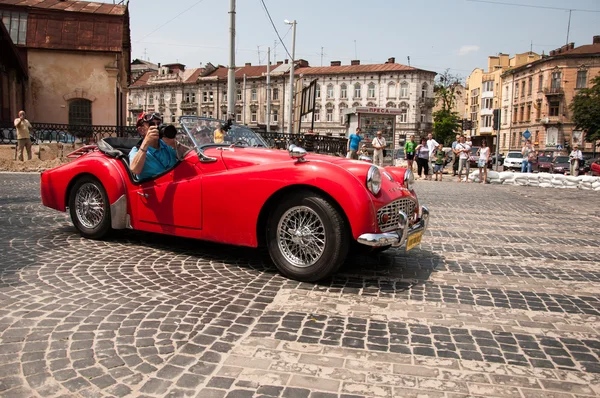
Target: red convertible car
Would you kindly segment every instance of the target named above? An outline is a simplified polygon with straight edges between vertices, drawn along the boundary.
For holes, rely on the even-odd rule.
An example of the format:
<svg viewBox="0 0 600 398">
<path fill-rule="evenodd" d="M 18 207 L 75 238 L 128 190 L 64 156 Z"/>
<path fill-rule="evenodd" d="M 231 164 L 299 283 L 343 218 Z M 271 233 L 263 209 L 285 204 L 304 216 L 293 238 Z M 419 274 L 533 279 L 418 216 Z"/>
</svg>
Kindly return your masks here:
<svg viewBox="0 0 600 398">
<path fill-rule="evenodd" d="M 413 189 L 413 175 L 410 170 L 396 167 L 380 168 L 365 162 L 324 155 L 309 154 L 302 148 L 290 144 L 288 151 L 270 149 L 261 137 L 246 127 L 234 125 L 227 131 L 223 142 L 215 143 L 213 132 L 221 121 L 184 115 L 180 120 L 183 127 L 175 137 L 183 149 L 178 163 L 171 169 L 149 180 L 139 181 L 131 172 L 128 165 L 128 153 L 139 139 L 133 138 L 105 138 L 93 146 L 84 147 L 73 153 L 74 161 L 41 174 L 41 197 L 44 205 L 63 212 L 68 210 L 75 227 L 84 238 L 100 239 L 113 229 L 132 229 L 250 247 L 266 246 L 272 260 L 283 275 L 302 281 L 318 281 L 334 273 L 344 261 L 353 246 L 379 251 L 405 245 L 407 251 L 418 245 L 428 224 L 429 212 L 425 206 L 421 206 Z"/>
</svg>

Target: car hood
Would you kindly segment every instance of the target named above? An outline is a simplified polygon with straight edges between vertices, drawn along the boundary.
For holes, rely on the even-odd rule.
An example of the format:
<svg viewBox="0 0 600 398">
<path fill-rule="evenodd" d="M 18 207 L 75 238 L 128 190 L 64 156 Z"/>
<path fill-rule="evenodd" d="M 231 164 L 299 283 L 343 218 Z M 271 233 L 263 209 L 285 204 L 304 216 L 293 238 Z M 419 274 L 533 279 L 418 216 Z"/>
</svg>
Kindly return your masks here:
<svg viewBox="0 0 600 398">
<path fill-rule="evenodd" d="M 557 162 L 552 165 L 556 168 L 557 167 L 562 167 L 567 168 L 571 165 L 567 162 Z"/>
<path fill-rule="evenodd" d="M 539 167 L 550 167 L 552 163 L 551 162 L 547 162 L 541 161 L 543 162 L 538 162 Z"/>
</svg>

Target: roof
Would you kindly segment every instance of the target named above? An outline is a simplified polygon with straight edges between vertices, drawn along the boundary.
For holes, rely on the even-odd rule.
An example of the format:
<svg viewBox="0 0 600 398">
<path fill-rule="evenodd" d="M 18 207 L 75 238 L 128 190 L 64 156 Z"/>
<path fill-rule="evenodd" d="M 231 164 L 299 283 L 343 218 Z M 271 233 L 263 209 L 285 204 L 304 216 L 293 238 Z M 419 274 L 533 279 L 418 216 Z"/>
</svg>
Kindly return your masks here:
<svg viewBox="0 0 600 398">
<path fill-rule="evenodd" d="M 600 55 L 600 43 L 594 43 L 596 44 L 583 45 L 559 54 L 557 54 L 557 56 L 564 55 Z"/>
<path fill-rule="evenodd" d="M 509 75 L 527 68 L 550 61 L 558 59 L 568 58 L 589 57 L 600 57 L 600 43 L 596 43 L 592 44 L 584 45 L 564 51 L 562 51 L 559 53 L 554 53 L 553 55 L 545 56 L 537 60 L 510 69 L 503 73 L 502 77 L 503 76 Z"/>
<path fill-rule="evenodd" d="M 0 0 L 0 5 L 9 5 L 19 7 L 27 7 L 31 9 L 48 10 L 55 11 L 76 12 L 93 14 L 114 15 L 125 15 L 128 6 L 86 1 L 74 1 L 66 0 L 62 1 L 58 0 Z"/>
<path fill-rule="evenodd" d="M 157 74 L 157 72 L 155 71 L 147 71 L 142 74 L 130 87 L 139 87 L 147 85 L 147 83 L 150 77 Z"/>
<path fill-rule="evenodd" d="M 192 69 L 192 73 L 186 78 L 184 82 L 187 83 L 195 83 L 199 77 L 205 69 L 203 68 L 195 68 L 197 69 Z"/>
<path fill-rule="evenodd" d="M 303 67 L 295 69 L 295 74 L 314 75 L 337 74 L 346 74 L 369 73 L 392 72 L 424 71 L 424 70 L 396 63 L 387 63 L 383 64 L 376 64 L 354 65 L 333 66 L 313 67 Z"/>
</svg>

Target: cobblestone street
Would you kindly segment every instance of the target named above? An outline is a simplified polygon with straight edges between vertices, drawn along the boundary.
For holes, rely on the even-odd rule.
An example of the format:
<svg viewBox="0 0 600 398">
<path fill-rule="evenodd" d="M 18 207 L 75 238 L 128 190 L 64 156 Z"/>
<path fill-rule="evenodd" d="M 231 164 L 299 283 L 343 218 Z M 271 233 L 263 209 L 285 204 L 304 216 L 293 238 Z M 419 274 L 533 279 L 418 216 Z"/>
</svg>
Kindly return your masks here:
<svg viewBox="0 0 600 398">
<path fill-rule="evenodd" d="M 570 398 L 600 395 L 600 205 L 598 192 L 511 186 L 417 181 L 419 200 L 431 209 L 431 223 L 421 246 L 409 252 L 390 250 L 380 255 L 353 257 L 333 279 L 317 285 L 286 280 L 264 261 L 261 251 L 124 230 L 105 241 L 84 240 L 76 233 L 67 215 L 41 206 L 38 174 L 0 174 L 0 395 L 8 397 L 120 397 L 124 396 L 221 398 L 226 397 L 303 397 L 307 398 L 360 397 L 479 397 Z"/>
</svg>

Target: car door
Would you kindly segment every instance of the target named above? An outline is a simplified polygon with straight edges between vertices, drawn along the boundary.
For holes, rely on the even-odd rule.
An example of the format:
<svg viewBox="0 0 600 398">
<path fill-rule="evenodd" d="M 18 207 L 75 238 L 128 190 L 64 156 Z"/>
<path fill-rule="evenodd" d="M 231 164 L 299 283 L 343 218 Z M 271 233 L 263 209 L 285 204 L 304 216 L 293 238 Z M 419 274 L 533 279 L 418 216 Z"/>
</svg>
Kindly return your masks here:
<svg viewBox="0 0 600 398">
<path fill-rule="evenodd" d="M 130 196 L 132 201 L 134 228 L 147 231 L 194 237 L 198 234 L 202 227 L 202 219 L 201 215 L 202 205 L 201 201 L 202 185 L 202 179 L 198 169 L 195 165 L 197 161 L 196 153 L 191 153 L 173 169 L 166 173 L 154 179 L 134 186 Z"/>
</svg>

